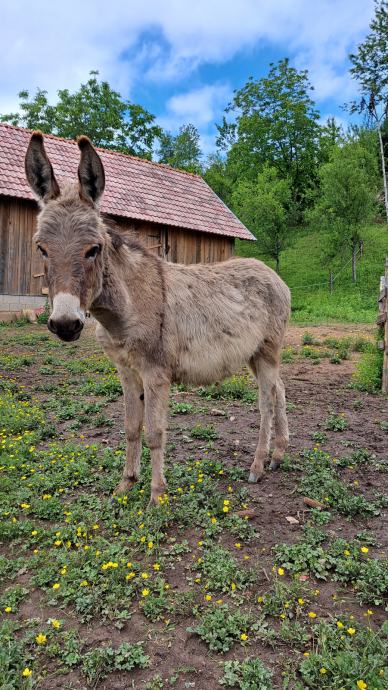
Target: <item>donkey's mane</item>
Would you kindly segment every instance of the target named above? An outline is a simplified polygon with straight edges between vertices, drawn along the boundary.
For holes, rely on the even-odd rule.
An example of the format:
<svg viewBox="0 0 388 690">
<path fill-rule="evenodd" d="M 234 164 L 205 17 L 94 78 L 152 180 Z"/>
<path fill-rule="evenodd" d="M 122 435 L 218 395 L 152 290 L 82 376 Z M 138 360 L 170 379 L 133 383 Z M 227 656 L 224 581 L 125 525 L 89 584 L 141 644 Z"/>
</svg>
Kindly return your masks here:
<svg viewBox="0 0 388 690">
<path fill-rule="evenodd" d="M 155 256 L 149 252 L 144 244 L 139 240 L 137 238 L 125 235 L 121 230 L 119 225 L 113 219 L 106 217 L 102 217 L 104 226 L 111 240 L 113 249 L 117 251 L 124 245 L 133 251 L 146 255 Z"/>
</svg>

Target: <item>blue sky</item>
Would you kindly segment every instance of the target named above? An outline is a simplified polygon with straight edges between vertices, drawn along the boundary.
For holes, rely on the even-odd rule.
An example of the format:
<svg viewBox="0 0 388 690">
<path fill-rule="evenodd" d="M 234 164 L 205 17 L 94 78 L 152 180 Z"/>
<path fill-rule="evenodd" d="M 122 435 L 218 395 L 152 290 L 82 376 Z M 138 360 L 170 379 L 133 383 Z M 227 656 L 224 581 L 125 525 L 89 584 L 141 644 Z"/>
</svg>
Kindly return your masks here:
<svg viewBox="0 0 388 690">
<path fill-rule="evenodd" d="M 249 76 L 259 77 L 267 73 L 269 63 L 287 56 L 297 68 L 308 69 L 315 90 L 314 97 L 323 117 L 334 115 L 341 121 L 348 119 L 340 106 L 355 96 L 357 87 L 348 75 L 348 55 L 366 35 L 373 12 L 373 0 L 214 0 L 82 0 L 69 0 L 65 3 L 54 0 L 15 0 L 2 7 L 0 29 L 0 113 L 8 112 L 18 107 L 17 91 L 26 88 L 33 92 L 38 86 L 47 90 L 53 101 L 58 88 L 75 89 L 88 78 L 89 71 L 95 69 L 125 96 L 149 109 L 164 127 L 175 132 L 183 123 L 192 122 L 200 131 L 204 152 L 214 149 L 215 122 L 220 122 L 223 112 L 235 89 L 243 85 Z"/>
</svg>

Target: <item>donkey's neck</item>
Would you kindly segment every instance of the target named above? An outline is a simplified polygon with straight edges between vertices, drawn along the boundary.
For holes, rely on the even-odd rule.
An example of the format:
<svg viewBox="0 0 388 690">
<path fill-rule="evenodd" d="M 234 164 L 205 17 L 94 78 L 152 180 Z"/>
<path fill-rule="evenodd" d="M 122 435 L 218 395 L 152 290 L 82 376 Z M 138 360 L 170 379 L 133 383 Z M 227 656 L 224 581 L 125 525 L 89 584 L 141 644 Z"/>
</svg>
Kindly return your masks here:
<svg viewBox="0 0 388 690">
<path fill-rule="evenodd" d="M 158 259 L 137 243 L 126 243 L 118 248 L 109 245 L 104 261 L 104 268 L 102 290 L 99 296 L 92 305 L 90 310 L 93 315 L 115 340 L 127 341 L 150 339 L 151 333 L 145 336 L 145 325 L 149 324 L 152 330 L 159 332 L 158 323 L 160 318 L 161 306 L 160 302 L 163 301 L 163 291 L 160 284 L 160 274 L 161 270 Z"/>
</svg>

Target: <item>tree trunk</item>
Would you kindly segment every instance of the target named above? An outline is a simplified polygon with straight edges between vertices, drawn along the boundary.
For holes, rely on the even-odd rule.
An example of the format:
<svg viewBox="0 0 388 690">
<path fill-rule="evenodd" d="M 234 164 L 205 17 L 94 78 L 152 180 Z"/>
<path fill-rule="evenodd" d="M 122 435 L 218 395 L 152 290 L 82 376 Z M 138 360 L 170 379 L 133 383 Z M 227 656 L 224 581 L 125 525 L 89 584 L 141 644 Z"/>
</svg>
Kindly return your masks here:
<svg viewBox="0 0 388 690">
<path fill-rule="evenodd" d="M 384 148 L 381 131 L 380 124 L 378 124 L 378 134 L 380 147 L 381 163 L 383 176 L 384 194 L 384 199 L 386 215 L 387 223 L 388 225 L 388 196 L 387 181 L 385 163 Z"/>
<path fill-rule="evenodd" d="M 352 254 L 352 277 L 353 283 L 356 283 L 357 281 L 356 260 L 357 252 L 357 244 L 353 239 Z"/>
</svg>

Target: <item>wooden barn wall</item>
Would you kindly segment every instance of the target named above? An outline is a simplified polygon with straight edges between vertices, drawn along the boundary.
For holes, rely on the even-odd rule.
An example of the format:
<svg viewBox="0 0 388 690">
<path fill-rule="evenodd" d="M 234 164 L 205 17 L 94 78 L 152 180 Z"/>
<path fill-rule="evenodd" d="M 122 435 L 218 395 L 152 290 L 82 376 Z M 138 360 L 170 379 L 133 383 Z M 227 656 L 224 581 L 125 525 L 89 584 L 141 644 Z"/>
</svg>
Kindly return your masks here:
<svg viewBox="0 0 388 690">
<path fill-rule="evenodd" d="M 194 232 L 178 228 L 172 228 L 157 224 L 119 219 L 114 219 L 122 231 L 137 238 L 155 253 L 171 262 L 188 264 L 204 262 L 208 263 L 226 260 L 234 255 L 234 238 L 225 237 L 204 233 Z"/>
<path fill-rule="evenodd" d="M 32 238 L 36 228 L 37 205 L 33 202 L 6 197 L 0 197 L 0 294 L 13 295 L 42 295 L 43 281 L 43 261 L 33 244 Z M 181 229 L 170 228 L 162 225 L 119 218 L 113 218 L 121 231 L 136 237 L 153 252 L 169 261 L 188 264 L 202 262 L 208 263 L 225 260 L 234 254 L 234 239 L 204 233 L 202 234 Z"/>
<path fill-rule="evenodd" d="M 42 283 L 43 262 L 41 257 L 33 245 L 32 238 L 36 230 L 37 205 L 32 202 L 0 196 L 0 294 L 17 295 L 42 295 L 43 281 Z"/>
</svg>

